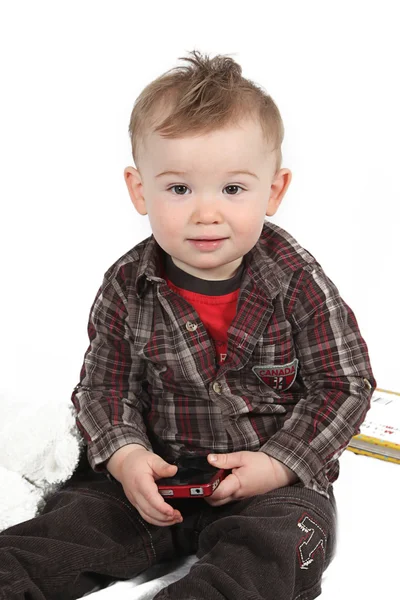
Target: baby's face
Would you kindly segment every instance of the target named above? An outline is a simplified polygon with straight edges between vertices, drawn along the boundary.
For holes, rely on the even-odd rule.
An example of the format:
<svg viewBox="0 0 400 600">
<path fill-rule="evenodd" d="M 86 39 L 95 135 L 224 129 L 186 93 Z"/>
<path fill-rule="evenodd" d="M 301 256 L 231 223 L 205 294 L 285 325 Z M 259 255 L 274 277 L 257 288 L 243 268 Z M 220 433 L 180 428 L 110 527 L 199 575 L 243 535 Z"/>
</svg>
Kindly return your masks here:
<svg viewBox="0 0 400 600">
<path fill-rule="evenodd" d="M 125 171 L 125 177 L 132 200 L 139 213 L 148 214 L 153 234 L 159 245 L 169 254 L 178 267 L 197 277 L 210 280 L 220 280 L 230 278 L 236 271 L 244 256 L 257 242 L 263 226 L 265 216 L 274 214 L 289 184 L 291 175 L 287 168 L 275 173 L 275 153 L 269 151 L 260 124 L 253 120 L 246 119 L 239 124 L 206 134 L 172 139 L 164 138 L 154 132 L 147 136 L 140 161 L 140 172 L 130 166 Z M 209 241 L 198 241 L 206 237 Z"/>
</svg>

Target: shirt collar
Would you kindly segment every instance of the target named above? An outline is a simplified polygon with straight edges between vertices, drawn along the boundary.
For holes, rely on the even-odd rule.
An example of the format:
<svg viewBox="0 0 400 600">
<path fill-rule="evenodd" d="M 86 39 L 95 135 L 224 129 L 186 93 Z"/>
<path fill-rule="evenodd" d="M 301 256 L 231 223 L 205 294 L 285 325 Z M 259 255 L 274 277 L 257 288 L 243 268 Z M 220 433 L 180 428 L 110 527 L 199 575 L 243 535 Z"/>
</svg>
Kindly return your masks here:
<svg viewBox="0 0 400 600">
<path fill-rule="evenodd" d="M 140 254 L 139 263 L 136 275 L 135 286 L 136 292 L 139 297 L 143 296 L 149 280 L 161 282 L 165 281 L 161 278 L 163 255 L 163 250 L 156 241 L 153 234 L 142 242 L 143 250 Z"/>
<path fill-rule="evenodd" d="M 268 222 L 264 222 L 263 228 L 259 239 L 255 246 L 244 256 L 245 268 L 244 275 L 242 279 L 242 289 L 251 280 L 262 289 L 266 296 L 272 299 L 278 295 L 282 285 L 282 280 L 287 278 L 287 274 L 283 268 L 274 260 L 269 256 L 266 243 L 268 238 L 272 233 L 271 226 Z M 153 234 L 142 242 L 143 250 L 140 254 L 139 263 L 136 276 L 135 285 L 136 292 L 139 297 L 143 296 L 150 281 L 164 283 L 165 281 L 161 276 L 164 250 L 158 245 Z M 272 226 L 276 229 L 278 226 Z"/>
</svg>

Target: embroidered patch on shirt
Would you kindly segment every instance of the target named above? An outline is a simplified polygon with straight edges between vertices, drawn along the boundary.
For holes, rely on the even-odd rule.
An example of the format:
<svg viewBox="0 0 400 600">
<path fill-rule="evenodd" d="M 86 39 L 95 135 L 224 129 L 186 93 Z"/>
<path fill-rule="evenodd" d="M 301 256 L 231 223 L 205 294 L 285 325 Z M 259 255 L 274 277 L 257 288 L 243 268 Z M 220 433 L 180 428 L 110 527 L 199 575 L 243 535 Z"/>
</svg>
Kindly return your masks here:
<svg viewBox="0 0 400 600">
<path fill-rule="evenodd" d="M 274 390 L 285 391 L 289 389 L 296 379 L 298 363 L 298 359 L 294 359 L 292 362 L 282 365 L 263 365 L 253 366 L 252 369 L 256 376 L 264 383 Z"/>
</svg>

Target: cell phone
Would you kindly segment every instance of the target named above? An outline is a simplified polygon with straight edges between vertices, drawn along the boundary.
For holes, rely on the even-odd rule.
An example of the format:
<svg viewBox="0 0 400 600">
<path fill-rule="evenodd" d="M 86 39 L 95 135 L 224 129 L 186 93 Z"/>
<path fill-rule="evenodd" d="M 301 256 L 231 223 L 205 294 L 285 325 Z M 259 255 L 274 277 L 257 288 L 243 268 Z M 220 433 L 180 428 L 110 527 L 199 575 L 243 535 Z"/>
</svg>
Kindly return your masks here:
<svg viewBox="0 0 400 600">
<path fill-rule="evenodd" d="M 163 478 L 156 481 L 160 494 L 166 498 L 182 498 L 205 497 L 209 496 L 213 493 L 220 483 L 231 471 L 211 466 L 208 462 L 206 457 L 201 457 L 183 456 L 172 462 L 178 466 L 178 471 L 173 477 Z"/>
</svg>

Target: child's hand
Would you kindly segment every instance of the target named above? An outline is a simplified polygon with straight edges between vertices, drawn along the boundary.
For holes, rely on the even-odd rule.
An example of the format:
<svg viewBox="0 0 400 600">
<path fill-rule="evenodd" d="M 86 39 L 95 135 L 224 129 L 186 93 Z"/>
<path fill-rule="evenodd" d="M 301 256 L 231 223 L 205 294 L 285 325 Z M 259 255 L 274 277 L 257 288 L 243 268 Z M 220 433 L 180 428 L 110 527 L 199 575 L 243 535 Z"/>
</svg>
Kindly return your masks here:
<svg viewBox="0 0 400 600">
<path fill-rule="evenodd" d="M 209 462 L 214 466 L 226 469 L 232 469 L 232 473 L 223 480 L 212 495 L 204 499 L 212 506 L 219 506 L 230 502 L 265 493 L 278 488 L 289 485 L 298 480 L 297 475 L 282 463 L 260 451 L 240 451 L 234 453 L 215 455 L 208 455 Z M 215 462 L 209 459 L 213 456 L 218 457 Z"/>
<path fill-rule="evenodd" d="M 165 462 L 160 456 L 144 449 L 136 449 L 126 455 L 122 463 L 120 473 L 120 482 L 128 499 L 146 521 L 154 525 L 163 526 L 169 526 L 182 521 L 181 513 L 166 503 L 161 495 L 155 482 L 158 479 L 175 475 L 177 471 L 177 466 Z"/>
</svg>

